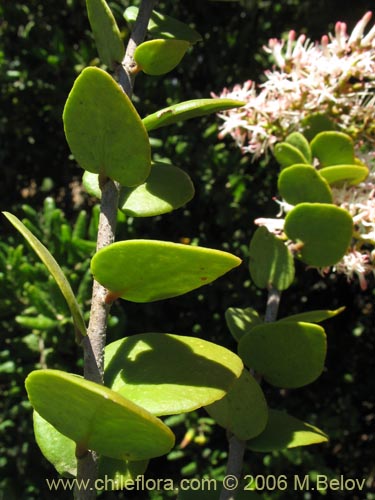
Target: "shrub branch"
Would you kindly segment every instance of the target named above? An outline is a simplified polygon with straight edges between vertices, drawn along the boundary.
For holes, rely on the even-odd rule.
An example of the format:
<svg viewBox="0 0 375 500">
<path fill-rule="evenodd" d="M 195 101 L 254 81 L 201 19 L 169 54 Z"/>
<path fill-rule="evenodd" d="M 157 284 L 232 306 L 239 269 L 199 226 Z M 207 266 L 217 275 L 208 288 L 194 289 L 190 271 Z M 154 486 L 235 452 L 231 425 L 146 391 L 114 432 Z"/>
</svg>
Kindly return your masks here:
<svg viewBox="0 0 375 500">
<path fill-rule="evenodd" d="M 243 462 L 246 445 L 246 441 L 239 440 L 236 436 L 228 432 L 228 439 L 229 445 L 227 466 L 226 469 L 226 476 L 234 476 L 240 484 L 242 477 L 241 477 L 243 466 Z M 268 290 L 267 304 L 264 321 L 266 322 L 272 322 L 276 320 L 281 296 L 280 291 L 271 286 Z M 226 489 L 223 487 L 220 493 L 219 500 L 234 500 L 238 489 L 233 491 Z M 262 378 L 256 377 L 259 384 Z"/>
<path fill-rule="evenodd" d="M 82 342 L 84 354 L 84 375 L 85 379 L 103 384 L 104 360 L 104 350 L 106 339 L 106 331 L 110 306 L 104 302 L 107 291 L 104 287 L 94 280 L 90 313 L 90 318 L 87 335 Z M 136 48 L 145 38 L 148 24 L 155 1 L 151 0 L 142 0 L 138 15 L 127 47 L 124 59 L 118 70 L 118 81 L 124 92 L 131 98 L 133 91 L 135 76 L 134 70 L 135 64 L 133 56 Z M 97 240 L 97 251 L 114 242 L 115 238 L 119 192 L 119 185 L 109 178 L 100 180 L 102 195 Z M 96 452 L 77 450 L 77 484 L 86 481 L 89 486 L 86 490 L 75 490 L 75 499 L 80 500 L 91 500 L 96 498 L 95 483 L 98 471 L 98 457 Z"/>
</svg>

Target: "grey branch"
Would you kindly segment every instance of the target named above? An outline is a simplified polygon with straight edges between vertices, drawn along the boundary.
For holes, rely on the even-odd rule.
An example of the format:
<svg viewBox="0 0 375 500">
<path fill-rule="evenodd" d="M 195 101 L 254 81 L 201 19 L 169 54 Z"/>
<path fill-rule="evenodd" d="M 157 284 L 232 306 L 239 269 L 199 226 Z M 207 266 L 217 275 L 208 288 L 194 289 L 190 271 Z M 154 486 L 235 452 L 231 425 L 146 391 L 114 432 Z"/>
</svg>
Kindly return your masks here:
<svg viewBox="0 0 375 500">
<path fill-rule="evenodd" d="M 104 358 L 104 350 L 106 339 L 106 331 L 110 306 L 105 303 L 106 289 L 94 280 L 88 331 L 87 336 L 83 338 L 82 345 L 84 352 L 84 378 L 99 383 L 103 384 Z M 131 98 L 133 90 L 135 76 L 133 72 L 134 66 L 134 52 L 137 46 L 144 40 L 149 20 L 155 1 L 151 0 L 142 0 L 137 19 L 127 47 L 125 57 L 118 74 L 119 83 L 125 93 Z M 97 251 L 114 242 L 115 237 L 119 191 L 119 185 L 110 179 L 100 179 L 102 195 L 97 241 Z M 77 455 L 77 481 L 88 480 L 90 485 L 94 485 L 98 470 L 98 458 L 95 452 L 88 451 L 83 454 L 81 450 Z M 74 495 L 77 500 L 92 500 L 96 498 L 95 487 L 84 490 L 75 489 Z"/>
<path fill-rule="evenodd" d="M 268 291 L 267 307 L 266 309 L 265 318 L 265 322 L 272 322 L 276 320 L 278 312 L 281 295 L 280 291 L 275 288 L 271 286 Z"/>
<path fill-rule="evenodd" d="M 125 56 L 121 66 L 118 69 L 118 79 L 121 86 L 126 94 L 131 97 L 133 90 L 134 82 L 136 74 L 136 64 L 134 60 L 134 53 L 138 45 L 140 45 L 144 40 L 147 32 L 147 28 L 150 17 L 155 4 L 156 4 L 156 0 L 150 0 L 141 2 L 134 28 L 130 37 L 127 47 Z"/>
<path fill-rule="evenodd" d="M 238 439 L 235 435 L 232 434 L 228 436 L 229 445 L 228 462 L 227 461 L 226 475 L 232 475 L 236 477 L 239 483 L 241 480 L 241 475 L 243 467 L 243 459 L 246 447 L 246 442 Z M 271 322 L 275 321 L 277 317 L 281 294 L 276 288 L 270 287 L 268 291 L 267 305 L 264 322 Z M 219 500 L 234 500 L 238 489 L 233 491 L 227 490 L 223 487 L 220 494 Z"/>
</svg>

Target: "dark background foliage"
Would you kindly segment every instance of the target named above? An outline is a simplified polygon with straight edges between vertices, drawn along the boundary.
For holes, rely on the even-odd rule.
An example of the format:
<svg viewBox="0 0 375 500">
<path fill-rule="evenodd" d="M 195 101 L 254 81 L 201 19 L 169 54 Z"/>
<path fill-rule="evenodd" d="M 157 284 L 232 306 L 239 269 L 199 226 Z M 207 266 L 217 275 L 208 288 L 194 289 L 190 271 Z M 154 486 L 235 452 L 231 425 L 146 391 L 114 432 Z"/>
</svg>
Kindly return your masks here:
<svg viewBox="0 0 375 500">
<path fill-rule="evenodd" d="M 80 190 L 81 170 L 72 162 L 64 137 L 61 118 L 64 103 L 76 76 L 86 65 L 98 63 L 83 0 L 30 1 L 1 2 L 0 9 L 0 158 L 2 174 L 0 208 L 25 216 L 65 269 L 87 311 L 91 282 L 87 270 L 92 247 L 79 243 L 68 234 L 71 227 L 86 242 L 94 240 L 95 215 L 91 215 L 94 202 Z M 169 159 L 189 173 L 196 187 L 196 198 L 178 212 L 150 219 L 120 221 L 118 238 L 140 237 L 199 243 L 203 246 L 226 249 L 245 259 L 242 267 L 212 285 L 179 298 L 148 305 L 115 303 L 108 339 L 152 330 L 200 336 L 235 349 L 235 343 L 225 327 L 224 312 L 228 306 L 253 307 L 264 312 L 265 295 L 251 284 L 247 270 L 247 250 L 257 216 L 274 216 L 277 166 L 271 162 L 250 163 L 229 140 L 218 142 L 218 119 L 209 117 L 152 132 L 155 143 L 154 154 Z M 328 444 L 280 453 L 246 455 L 245 472 L 255 474 L 324 474 L 374 480 L 374 312 L 373 281 L 366 292 L 334 275 L 325 279 L 301 266 L 295 284 L 282 297 L 280 316 L 316 308 L 347 307 L 343 314 L 327 323 L 328 357 L 324 374 L 312 385 L 293 391 L 281 391 L 265 386 L 268 403 L 319 426 L 331 436 Z M 53 469 L 41 455 L 33 437 L 31 411 L 22 382 L 30 371 L 43 365 L 77 372 L 81 370 L 80 349 L 75 345 L 66 307 L 40 263 L 3 219 L 0 246 L 0 468 L 0 498 L 68 498 L 70 494 L 48 492 L 43 478 L 56 476 Z M 262 0 L 177 2 L 170 0 L 158 2 L 158 9 L 193 25 L 204 36 L 174 72 L 162 77 L 138 76 L 134 97 L 141 117 L 174 102 L 201 97 L 249 79 L 260 81 L 269 61 L 261 49 L 270 37 L 277 37 L 291 29 L 306 33 L 313 41 L 334 28 L 336 20 L 347 21 L 349 28 L 373 5 L 370 1 L 287 0 L 282 2 Z M 150 477 L 220 476 L 225 466 L 226 441 L 224 432 L 207 420 L 201 411 L 174 421 L 178 443 L 191 428 L 201 438 L 166 458 L 153 461 L 149 470 Z M 110 2 L 125 38 L 129 34 L 121 14 L 129 2 Z M 263 498 L 302 498 L 302 492 L 266 492 Z M 341 493 L 340 498 L 375 498 L 368 493 Z M 103 498 L 122 498 L 122 494 L 106 493 Z M 132 495 L 128 498 L 147 498 L 147 494 Z M 337 492 L 330 492 L 325 498 L 337 498 Z M 153 499 L 164 498 L 153 492 Z"/>
</svg>

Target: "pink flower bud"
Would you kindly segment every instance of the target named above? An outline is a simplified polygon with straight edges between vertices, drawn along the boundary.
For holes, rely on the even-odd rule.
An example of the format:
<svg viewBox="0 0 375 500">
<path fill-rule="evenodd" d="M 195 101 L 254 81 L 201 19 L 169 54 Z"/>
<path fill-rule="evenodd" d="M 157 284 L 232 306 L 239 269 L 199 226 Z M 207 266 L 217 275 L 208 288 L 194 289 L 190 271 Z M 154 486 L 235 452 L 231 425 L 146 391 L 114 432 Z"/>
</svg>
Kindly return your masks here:
<svg viewBox="0 0 375 500">
<path fill-rule="evenodd" d="M 370 20 L 372 16 L 372 12 L 368 11 L 355 26 L 352 32 L 348 42 L 349 45 L 355 44 L 359 42 L 363 36 L 364 30 Z"/>
</svg>

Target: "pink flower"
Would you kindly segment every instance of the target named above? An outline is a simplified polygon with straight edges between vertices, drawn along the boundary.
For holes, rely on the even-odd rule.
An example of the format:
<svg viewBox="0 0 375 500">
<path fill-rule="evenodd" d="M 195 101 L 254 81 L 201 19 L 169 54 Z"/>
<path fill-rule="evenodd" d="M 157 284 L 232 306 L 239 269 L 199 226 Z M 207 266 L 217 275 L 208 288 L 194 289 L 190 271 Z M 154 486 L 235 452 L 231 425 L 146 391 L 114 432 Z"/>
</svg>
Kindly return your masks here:
<svg viewBox="0 0 375 500">
<path fill-rule="evenodd" d="M 297 37 L 294 31 L 290 32 L 287 40 L 271 39 L 264 50 L 272 56 L 276 65 L 270 70 L 265 71 L 265 83 L 257 85 L 251 81 L 235 86 L 232 90 L 224 89 L 219 96 L 245 100 L 246 106 L 220 113 L 223 123 L 220 128 L 219 139 L 229 134 L 244 153 L 248 153 L 255 159 L 272 151 L 274 144 L 283 139 L 291 132 L 297 130 L 301 131 L 301 121 L 314 112 L 326 113 L 344 133 L 350 127 L 352 138 L 365 137 L 368 143 L 375 144 L 372 122 L 375 111 L 375 101 L 373 97 L 375 90 L 375 25 L 365 36 L 365 30 L 371 18 L 371 12 L 367 12 L 357 24 L 349 36 L 345 22 L 337 22 L 334 34 L 324 35 L 319 43 L 314 43 L 303 35 Z"/>
<path fill-rule="evenodd" d="M 369 252 L 361 252 L 356 250 L 352 250 L 347 253 L 339 263 L 334 266 L 334 270 L 338 273 L 346 274 L 348 281 L 351 281 L 355 275 L 358 277 L 361 289 L 366 291 L 367 287 L 367 282 L 365 276 L 374 270 L 372 265 Z"/>
<path fill-rule="evenodd" d="M 352 244 L 343 258 L 332 270 L 345 275 L 351 281 L 356 275 L 363 290 L 367 287 L 366 276 L 375 272 L 375 167 L 374 154 L 363 155 L 363 149 L 368 151 L 375 146 L 374 122 L 375 106 L 375 25 L 365 34 L 372 12 L 367 12 L 358 22 L 349 35 L 345 22 L 336 22 L 334 34 L 323 35 L 320 42 L 314 43 L 303 35 L 297 36 L 295 31 L 290 31 L 287 40 L 270 39 L 265 51 L 272 56 L 275 66 L 265 71 L 265 82 L 258 85 L 251 81 L 235 86 L 232 90 L 224 89 L 219 96 L 240 99 L 247 103 L 244 107 L 219 113 L 222 123 L 219 138 L 231 135 L 243 152 L 251 155 L 253 160 L 271 152 L 275 143 L 283 140 L 293 131 L 303 132 L 303 119 L 314 113 L 324 113 L 335 123 L 337 128 L 350 135 L 358 146 L 357 154 L 369 168 L 370 173 L 365 181 L 355 186 L 345 185 L 332 188 L 333 202 L 348 211 L 352 216 L 355 228 Z M 283 200 L 277 201 L 281 209 L 276 218 L 260 218 L 255 221 L 256 225 L 264 226 L 275 235 L 283 237 L 284 214 L 293 208 Z M 329 272 L 328 268 L 317 270 L 322 274 Z"/>
<path fill-rule="evenodd" d="M 256 225 L 265 227 L 272 233 L 276 235 L 280 235 L 283 233 L 284 223 L 284 219 L 266 218 L 259 218 L 254 221 Z"/>
</svg>

